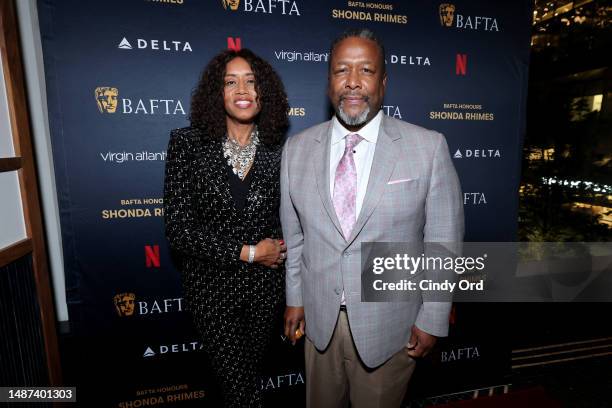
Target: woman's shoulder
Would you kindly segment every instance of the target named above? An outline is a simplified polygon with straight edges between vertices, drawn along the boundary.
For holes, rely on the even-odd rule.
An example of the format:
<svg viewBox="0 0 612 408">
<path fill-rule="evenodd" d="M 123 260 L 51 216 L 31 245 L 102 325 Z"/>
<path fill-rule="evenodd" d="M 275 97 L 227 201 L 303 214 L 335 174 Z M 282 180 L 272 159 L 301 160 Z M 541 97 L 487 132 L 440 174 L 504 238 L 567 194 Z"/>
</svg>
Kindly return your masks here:
<svg viewBox="0 0 612 408">
<path fill-rule="evenodd" d="M 282 148 L 283 148 L 282 144 L 269 144 L 263 143 L 259 146 L 266 152 L 266 156 L 273 161 L 278 161 L 281 159 L 282 153 Z"/>
<path fill-rule="evenodd" d="M 190 140 L 202 138 L 203 133 L 201 128 L 190 126 L 181 128 L 177 128 L 170 131 L 171 138 L 184 139 Z"/>
<path fill-rule="evenodd" d="M 206 135 L 202 128 L 191 126 L 180 128 L 171 130 L 170 135 L 170 142 L 190 147 L 192 149 L 205 149 L 214 144 L 212 139 L 206 136 Z"/>
<path fill-rule="evenodd" d="M 282 136 L 274 137 L 270 137 L 266 134 L 260 134 L 260 145 L 264 147 L 266 151 L 276 154 L 276 153 L 280 154 L 282 151 L 284 143 L 284 139 Z"/>
</svg>

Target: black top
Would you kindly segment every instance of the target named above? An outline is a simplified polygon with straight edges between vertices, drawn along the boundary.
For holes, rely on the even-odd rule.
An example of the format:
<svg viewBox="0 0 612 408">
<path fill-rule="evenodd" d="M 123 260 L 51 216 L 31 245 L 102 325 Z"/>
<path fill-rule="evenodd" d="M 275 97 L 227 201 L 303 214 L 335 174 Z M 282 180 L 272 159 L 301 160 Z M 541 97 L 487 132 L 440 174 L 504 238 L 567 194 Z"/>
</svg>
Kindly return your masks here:
<svg viewBox="0 0 612 408">
<path fill-rule="evenodd" d="M 222 140 L 206 138 L 200 129 L 189 127 L 172 131 L 166 160 L 164 198 L 164 210 L 166 234 L 182 277 L 186 305 L 198 319 L 204 319 L 207 309 L 203 305 L 216 302 L 218 307 L 223 304 L 230 308 L 240 301 L 251 302 L 256 293 L 265 293 L 282 301 L 284 286 L 284 268 L 272 269 L 258 263 L 250 264 L 239 259 L 243 244 L 255 244 L 266 238 L 282 238 L 279 218 L 281 146 L 273 146 L 262 143 L 258 145 L 250 176 L 250 185 L 241 185 L 247 191 L 243 211 L 237 210 L 230 186 L 230 180 L 240 180 L 234 175 L 228 178 L 229 165 L 223 155 Z"/>
<path fill-rule="evenodd" d="M 228 180 L 231 194 L 236 208 L 240 211 L 244 210 L 246 203 L 246 199 L 250 188 L 251 182 L 251 176 L 253 172 L 253 165 L 244 179 L 243 181 L 238 175 L 233 172 L 232 166 L 228 165 L 227 168 Z"/>
</svg>

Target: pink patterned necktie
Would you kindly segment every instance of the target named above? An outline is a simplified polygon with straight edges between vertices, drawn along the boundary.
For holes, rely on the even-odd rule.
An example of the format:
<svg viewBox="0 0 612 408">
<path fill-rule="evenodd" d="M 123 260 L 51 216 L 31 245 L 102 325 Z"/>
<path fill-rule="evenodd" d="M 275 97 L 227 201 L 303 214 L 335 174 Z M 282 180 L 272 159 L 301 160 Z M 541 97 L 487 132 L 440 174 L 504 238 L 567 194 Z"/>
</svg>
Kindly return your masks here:
<svg viewBox="0 0 612 408">
<path fill-rule="evenodd" d="M 353 148 L 364 139 L 357 134 L 350 134 L 345 137 L 345 151 L 336 169 L 333 194 L 333 204 L 345 238 L 348 238 L 356 221 L 356 198 L 357 176 L 353 153 Z"/>
</svg>

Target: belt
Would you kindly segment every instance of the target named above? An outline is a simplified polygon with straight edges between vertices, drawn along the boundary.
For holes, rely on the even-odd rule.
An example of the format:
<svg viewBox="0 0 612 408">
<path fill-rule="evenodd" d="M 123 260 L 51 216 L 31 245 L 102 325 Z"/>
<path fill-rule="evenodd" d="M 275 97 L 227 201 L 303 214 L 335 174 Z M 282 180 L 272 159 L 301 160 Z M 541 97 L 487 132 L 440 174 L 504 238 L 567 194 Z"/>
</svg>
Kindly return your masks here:
<svg viewBox="0 0 612 408">
<path fill-rule="evenodd" d="M 346 312 L 347 310 L 346 305 L 340 305 L 340 311 L 342 312 Z"/>
</svg>

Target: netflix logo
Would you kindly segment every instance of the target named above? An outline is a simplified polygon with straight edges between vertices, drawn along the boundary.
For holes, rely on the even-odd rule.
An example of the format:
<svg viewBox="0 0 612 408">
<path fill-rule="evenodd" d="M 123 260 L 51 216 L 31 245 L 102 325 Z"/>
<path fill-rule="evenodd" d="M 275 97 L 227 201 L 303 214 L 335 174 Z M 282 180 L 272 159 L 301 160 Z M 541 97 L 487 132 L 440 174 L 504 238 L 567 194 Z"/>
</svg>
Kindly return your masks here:
<svg viewBox="0 0 612 408">
<path fill-rule="evenodd" d="M 242 47 L 241 41 L 240 37 L 235 38 L 231 37 L 227 37 L 227 49 L 235 51 L 240 51 Z"/>
<path fill-rule="evenodd" d="M 160 256 L 160 252 L 159 245 L 144 245 L 145 260 L 145 264 L 147 268 L 161 268 Z"/>
<path fill-rule="evenodd" d="M 456 57 L 456 75 L 459 76 L 466 76 L 467 74 L 467 54 L 457 54 Z"/>
</svg>

